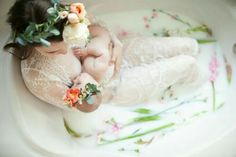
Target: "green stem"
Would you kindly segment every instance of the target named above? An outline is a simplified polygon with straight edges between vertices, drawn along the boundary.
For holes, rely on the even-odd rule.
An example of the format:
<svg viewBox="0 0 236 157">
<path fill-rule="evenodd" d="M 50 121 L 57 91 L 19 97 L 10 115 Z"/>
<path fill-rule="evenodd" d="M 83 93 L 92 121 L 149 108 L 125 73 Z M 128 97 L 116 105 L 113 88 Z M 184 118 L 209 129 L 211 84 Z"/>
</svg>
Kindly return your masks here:
<svg viewBox="0 0 236 157">
<path fill-rule="evenodd" d="M 212 96 L 213 106 L 213 110 L 214 112 L 216 108 L 215 103 L 215 98 L 216 100 L 215 95 L 215 88 L 214 81 L 211 81 L 212 89 Z"/>
<path fill-rule="evenodd" d="M 178 16 L 176 15 L 172 15 L 172 14 L 160 9 L 158 9 L 158 11 L 169 16 L 182 23 L 190 27 L 192 26 L 189 22 L 185 21 Z"/>
<path fill-rule="evenodd" d="M 171 127 L 175 125 L 175 123 L 168 123 L 168 124 L 152 129 L 146 131 L 138 134 L 132 135 L 127 136 L 116 139 L 115 140 L 107 141 L 105 143 L 97 144 L 100 145 L 104 145 L 113 143 L 122 141 L 138 137 L 142 136 L 155 132 Z"/>
<path fill-rule="evenodd" d="M 63 118 L 64 124 L 65 127 L 67 132 L 72 136 L 77 138 L 81 138 L 79 137 L 83 136 L 72 129 L 70 127 L 67 122 L 65 118 Z"/>
<path fill-rule="evenodd" d="M 131 125 L 138 123 L 147 122 L 161 119 L 159 117 L 159 115 L 171 110 L 181 106 L 187 103 L 192 102 L 204 101 L 204 98 L 203 100 L 201 99 L 195 99 L 196 96 L 193 97 L 188 100 L 185 100 L 174 106 L 172 106 L 157 113 L 152 115 L 138 117 L 131 119 L 133 120 L 123 125 L 122 128 L 124 128 Z M 137 121 L 140 119 L 141 119 L 141 121 Z"/>
</svg>

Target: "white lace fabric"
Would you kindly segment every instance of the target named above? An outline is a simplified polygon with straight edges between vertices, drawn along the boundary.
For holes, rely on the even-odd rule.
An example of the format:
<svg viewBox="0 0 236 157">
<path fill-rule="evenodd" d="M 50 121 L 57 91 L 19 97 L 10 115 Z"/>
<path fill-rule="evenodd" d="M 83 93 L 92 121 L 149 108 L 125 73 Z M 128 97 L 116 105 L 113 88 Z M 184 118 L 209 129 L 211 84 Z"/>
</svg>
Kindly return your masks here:
<svg viewBox="0 0 236 157">
<path fill-rule="evenodd" d="M 31 55 L 30 57 L 25 60 L 21 61 L 21 70 L 23 78 L 24 81 L 27 87 L 30 91 L 33 94 L 40 99 L 50 104 L 51 104 L 55 105 L 64 109 L 68 109 L 68 107 L 64 106 L 63 103 L 63 97 L 65 94 L 67 89 L 72 85 L 71 78 L 70 78 L 73 71 L 70 71 L 71 68 L 69 68 L 62 64 L 61 59 L 64 56 L 58 57 L 51 57 L 43 55 L 40 53 L 36 51 L 34 51 Z M 80 69 L 80 64 L 78 61 L 78 65 L 74 65 L 75 69 L 80 73 L 81 67 Z"/>
<path fill-rule="evenodd" d="M 127 38 L 121 41 L 123 45 L 123 58 L 120 72 L 117 77 L 106 85 L 107 90 L 111 93 L 110 99 L 104 98 L 106 103 L 115 104 L 132 104 L 141 103 L 145 101 L 157 91 L 159 90 L 163 90 L 173 84 L 180 83 L 193 82 L 197 77 L 199 73 L 195 57 L 198 53 L 198 45 L 196 40 L 190 38 L 176 37 L 142 37 L 133 37 Z M 61 62 L 62 58 L 45 56 L 39 53 L 34 53 L 28 58 L 21 62 L 21 66 L 23 78 L 27 87 L 35 96 L 48 103 L 66 109 L 68 108 L 63 105 L 63 97 L 69 87 L 72 83 L 71 80 L 71 76 L 75 70 L 79 73 L 81 69 L 69 70 L 80 64 L 72 61 L 71 68 L 63 62 Z M 111 75 L 110 72 L 108 78 Z"/>
<path fill-rule="evenodd" d="M 124 52 L 123 61 L 121 67 L 120 73 L 117 78 L 108 84 L 107 87 L 111 87 L 110 88 L 112 92 L 112 96 L 109 103 L 116 104 L 132 104 L 141 103 L 147 100 L 154 94 L 158 91 L 162 91 L 172 85 L 177 84 L 181 84 L 194 82 L 198 78 L 199 72 L 196 62 L 195 56 L 199 53 L 198 46 L 196 40 L 190 38 L 168 37 L 132 37 L 123 41 L 124 47 Z"/>
</svg>

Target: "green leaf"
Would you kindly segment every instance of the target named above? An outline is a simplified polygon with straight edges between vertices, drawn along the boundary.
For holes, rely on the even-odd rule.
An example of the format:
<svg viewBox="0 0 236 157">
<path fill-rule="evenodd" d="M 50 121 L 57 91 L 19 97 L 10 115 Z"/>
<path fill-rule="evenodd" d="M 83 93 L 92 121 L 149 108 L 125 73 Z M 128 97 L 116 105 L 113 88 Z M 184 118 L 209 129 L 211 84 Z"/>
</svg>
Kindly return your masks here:
<svg viewBox="0 0 236 157">
<path fill-rule="evenodd" d="M 52 44 L 46 40 L 42 38 L 40 38 L 40 42 L 45 46 L 50 46 Z"/>
<path fill-rule="evenodd" d="M 146 140 L 146 141 L 140 138 L 139 140 L 134 143 L 140 145 L 147 144 L 148 145 L 149 144 L 153 141 L 154 137 L 153 136 L 150 140 Z"/>
<path fill-rule="evenodd" d="M 141 114 L 150 114 L 151 112 L 151 110 L 149 109 L 144 108 L 140 108 L 133 111 Z"/>
<path fill-rule="evenodd" d="M 93 105 L 94 102 L 92 97 L 90 95 L 87 99 L 87 103 L 90 105 Z"/>
<path fill-rule="evenodd" d="M 57 10 L 52 7 L 48 9 L 47 12 L 47 13 L 51 15 L 55 15 L 57 12 Z"/>
<path fill-rule="evenodd" d="M 64 124 L 65 127 L 68 133 L 72 136 L 78 138 L 80 138 L 82 135 L 78 133 L 71 129 L 65 119 L 66 118 L 63 118 Z"/>
<path fill-rule="evenodd" d="M 187 30 L 189 32 L 204 32 L 211 36 L 212 36 L 212 30 L 205 25 L 201 25 L 201 26 L 194 27 Z"/>
<path fill-rule="evenodd" d="M 132 120 L 136 123 L 139 122 L 145 122 L 159 120 L 160 118 L 160 116 L 158 115 L 153 115 L 151 116 L 147 116 L 137 117 Z"/>
<path fill-rule="evenodd" d="M 51 0 L 51 3 L 55 4 L 56 3 L 60 3 L 60 0 Z"/>
<path fill-rule="evenodd" d="M 51 33 L 56 36 L 60 35 L 60 31 L 58 29 L 54 28 L 50 30 L 50 34 Z"/>
<path fill-rule="evenodd" d="M 41 37 L 38 35 L 36 35 L 32 37 L 32 40 L 37 43 L 41 43 L 40 42 Z"/>
<path fill-rule="evenodd" d="M 216 42 L 218 41 L 214 39 L 197 39 L 197 42 L 200 44 L 204 44 Z"/>
<path fill-rule="evenodd" d="M 25 32 L 26 34 L 30 34 L 31 32 L 35 31 L 35 24 L 31 23 L 30 24 L 26 29 Z"/>
<path fill-rule="evenodd" d="M 27 43 L 23 38 L 19 37 L 17 37 L 16 40 L 16 42 L 20 44 L 21 45 L 25 46 Z"/>
</svg>

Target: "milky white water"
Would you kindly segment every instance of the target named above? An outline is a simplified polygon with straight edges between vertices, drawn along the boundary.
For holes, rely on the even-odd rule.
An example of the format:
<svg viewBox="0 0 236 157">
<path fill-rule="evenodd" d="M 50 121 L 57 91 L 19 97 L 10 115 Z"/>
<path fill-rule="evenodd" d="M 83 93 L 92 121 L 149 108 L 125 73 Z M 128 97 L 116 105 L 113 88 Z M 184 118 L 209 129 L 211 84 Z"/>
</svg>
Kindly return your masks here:
<svg viewBox="0 0 236 157">
<path fill-rule="evenodd" d="M 106 151 L 129 154 L 135 156 L 143 152 L 148 147 L 163 140 L 178 129 L 192 124 L 197 121 L 201 121 L 202 117 L 208 116 L 220 111 L 224 106 L 225 92 L 231 84 L 227 79 L 227 75 L 225 67 L 226 63 L 220 48 L 217 42 L 200 44 L 200 54 L 198 58 L 199 65 L 202 70 L 206 80 L 197 88 L 193 86 L 187 87 L 173 87 L 167 90 L 160 96 L 154 96 L 152 102 L 125 107 L 103 105 L 96 112 L 89 114 L 84 114 L 72 116 L 71 112 L 67 112 L 63 113 L 64 117 L 71 129 L 72 129 L 83 136 L 79 138 L 72 138 L 77 144 L 78 148 L 89 148 Z M 155 11 L 151 10 L 138 10 L 126 12 L 116 12 L 103 15 L 98 15 L 98 18 L 105 22 L 107 26 L 121 38 L 125 38 L 126 35 L 138 34 L 154 36 L 166 36 L 167 34 L 171 36 L 189 36 L 198 39 L 214 39 L 214 33 L 212 37 L 210 32 L 205 29 L 192 29 L 204 25 L 201 23 L 179 13 L 177 17 L 175 13 L 168 11 Z M 209 67 L 209 63 L 214 55 L 216 56 L 218 63 L 217 69 L 218 73 L 216 80 L 214 81 L 215 91 L 215 107 L 213 107 L 213 90 L 211 82 L 208 79 L 211 74 Z M 126 125 L 135 117 L 154 115 L 160 113 L 158 119 L 156 115 L 156 120 L 143 123 L 137 123 L 133 125 Z M 98 145 L 117 139 L 136 135 L 140 135 L 137 137 L 117 142 L 104 145 Z M 163 125 L 168 127 L 141 136 L 141 134 Z M 144 113 L 138 113 L 133 111 L 142 108 Z M 123 127 L 122 130 L 118 128 Z"/>
</svg>

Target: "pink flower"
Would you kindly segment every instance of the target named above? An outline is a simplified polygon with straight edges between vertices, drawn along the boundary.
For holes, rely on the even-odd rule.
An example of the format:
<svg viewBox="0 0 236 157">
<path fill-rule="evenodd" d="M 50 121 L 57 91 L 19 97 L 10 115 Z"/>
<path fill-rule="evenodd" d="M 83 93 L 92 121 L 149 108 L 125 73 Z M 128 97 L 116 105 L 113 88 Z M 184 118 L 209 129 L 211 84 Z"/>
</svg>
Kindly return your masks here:
<svg viewBox="0 0 236 157">
<path fill-rule="evenodd" d="M 120 125 L 116 123 L 112 125 L 112 132 L 116 133 L 120 131 L 121 129 L 121 125 Z"/>
<path fill-rule="evenodd" d="M 209 76 L 209 81 L 215 81 L 218 75 L 217 67 L 218 68 L 219 67 L 219 63 L 216 57 L 216 55 L 214 55 L 214 57 L 213 55 L 209 64 L 209 69 L 211 73 L 210 78 Z"/>
<path fill-rule="evenodd" d="M 144 21 L 148 21 L 148 19 L 145 15 L 143 18 Z"/>
<path fill-rule="evenodd" d="M 122 31 L 118 32 L 118 36 L 124 37 L 128 35 L 128 32 L 124 30 L 120 30 Z"/>
<path fill-rule="evenodd" d="M 152 13 L 152 18 L 156 18 L 157 17 L 157 13 L 155 12 Z"/>
</svg>

